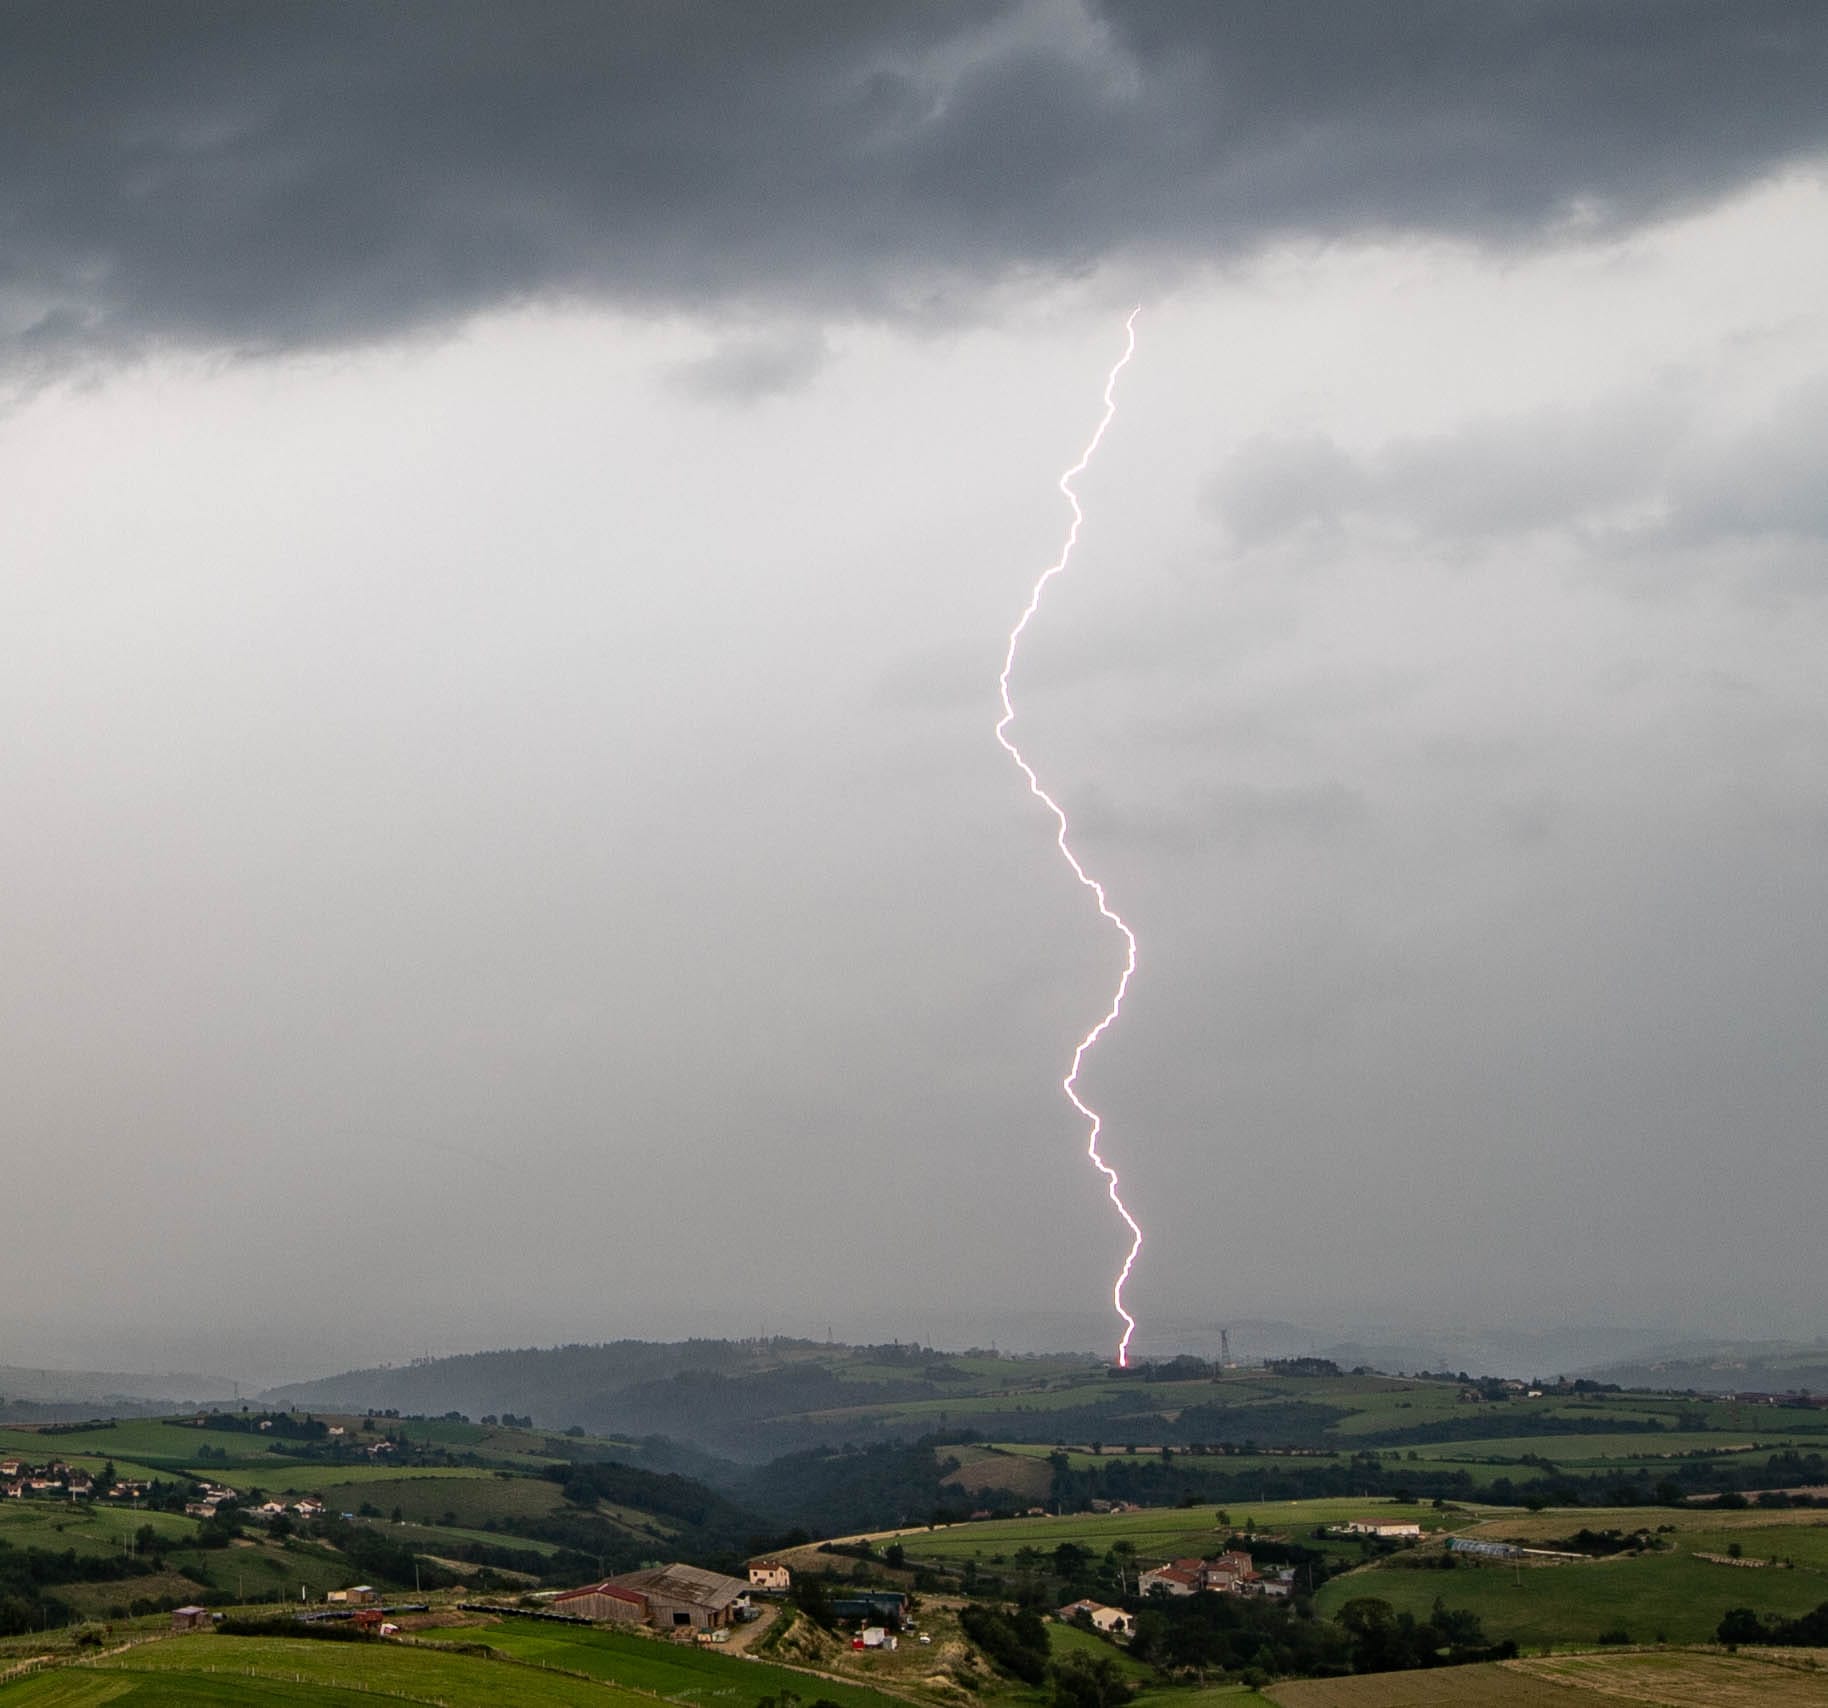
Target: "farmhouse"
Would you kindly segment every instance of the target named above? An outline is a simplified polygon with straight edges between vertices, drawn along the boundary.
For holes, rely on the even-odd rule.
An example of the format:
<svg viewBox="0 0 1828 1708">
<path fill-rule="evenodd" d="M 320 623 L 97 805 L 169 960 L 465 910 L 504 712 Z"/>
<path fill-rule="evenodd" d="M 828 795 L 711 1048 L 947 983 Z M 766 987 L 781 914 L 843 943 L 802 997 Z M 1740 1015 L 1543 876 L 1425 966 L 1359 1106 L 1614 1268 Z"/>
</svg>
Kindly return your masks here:
<svg viewBox="0 0 1828 1708">
<path fill-rule="evenodd" d="M 1141 1573 L 1138 1580 L 1139 1590 L 1145 1596 L 1156 1590 L 1169 1595 L 1186 1596 L 1201 1592 L 1226 1593 L 1244 1593 L 1257 1577 L 1250 1555 L 1238 1550 L 1231 1550 L 1213 1559 L 1184 1558 Z"/>
<path fill-rule="evenodd" d="M 1374 1519 L 1355 1519 L 1338 1526 L 1338 1530 L 1344 1534 L 1366 1536 L 1388 1540 L 1420 1540 L 1422 1533 L 1421 1524 L 1411 1521 L 1403 1522 Z"/>
<path fill-rule="evenodd" d="M 1201 1589 L 1225 1593 L 1238 1591 L 1257 1578 L 1251 1555 L 1240 1550 L 1229 1550 L 1215 1558 L 1200 1562 Z"/>
<path fill-rule="evenodd" d="M 765 1560 L 750 1563 L 747 1569 L 748 1581 L 751 1588 L 768 1592 L 784 1593 L 791 1588 L 791 1572 L 787 1566 L 777 1561 Z"/>
<path fill-rule="evenodd" d="M 1107 1635 L 1126 1638 L 1133 1635 L 1134 1625 L 1132 1616 L 1124 1610 L 1107 1606 L 1090 1600 L 1082 1599 L 1059 1609 L 1058 1616 L 1064 1622 L 1073 1623 L 1082 1615 L 1087 1618 L 1095 1629 Z"/>
<path fill-rule="evenodd" d="M 171 1630 L 175 1633 L 209 1629 L 213 1629 L 213 1620 L 209 1610 L 199 1605 L 191 1604 L 174 1609 L 171 1615 Z"/>
<path fill-rule="evenodd" d="M 600 1623 L 642 1624 L 649 1618 L 647 1598 L 637 1591 L 606 1580 L 558 1595 L 550 1602 L 550 1610 L 556 1613 Z"/>
</svg>

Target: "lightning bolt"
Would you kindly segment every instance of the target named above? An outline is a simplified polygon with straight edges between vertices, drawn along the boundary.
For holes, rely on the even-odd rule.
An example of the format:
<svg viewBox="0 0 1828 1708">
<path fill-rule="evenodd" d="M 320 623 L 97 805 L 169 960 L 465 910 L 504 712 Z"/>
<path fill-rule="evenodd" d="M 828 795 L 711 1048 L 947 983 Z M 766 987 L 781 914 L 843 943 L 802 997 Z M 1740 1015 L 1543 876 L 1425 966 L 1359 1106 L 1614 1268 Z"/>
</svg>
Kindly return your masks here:
<svg viewBox="0 0 1828 1708">
<path fill-rule="evenodd" d="M 1117 1019 L 1138 961 L 1136 934 L 1109 903 L 1103 885 L 1088 873 L 1070 846 L 1065 809 L 1042 787 L 1037 774 L 1007 733 L 1016 716 L 1009 686 L 1020 640 L 1039 607 L 1048 583 L 1066 570 L 1085 518 L 1073 485 L 1093 459 L 1115 415 L 1115 384 L 1135 352 L 1135 325 L 1141 306 L 1131 310 L 1125 324 L 1126 347 L 1107 375 L 1103 395 L 1103 413 L 1080 458 L 1060 476 L 1057 485 L 1071 509 L 1071 522 L 1059 556 L 1037 579 L 1026 606 L 1010 634 L 999 685 L 1003 714 L 995 729 L 996 739 L 1024 775 L 1031 794 L 1053 815 L 1057 825 L 1056 845 L 1078 880 L 1094 896 L 1099 913 L 1121 934 L 1125 947 L 1125 964 L 1107 1011 L 1077 1045 L 1062 1085 L 1067 1098 L 1089 1125 L 1086 1155 L 1105 1179 L 1108 1196 L 1131 1235 L 1131 1243 L 1112 1288 L 1112 1303 L 1124 1326 L 1116 1354 L 1119 1367 L 1126 1366 L 1129 1346 L 1137 1324 L 1123 1303 L 1124 1291 L 1144 1242 L 1143 1230 L 1120 1196 L 1118 1173 L 1101 1154 L 1102 1117 L 1078 1095 L 1077 1083 L 1086 1054 Z"/>
</svg>

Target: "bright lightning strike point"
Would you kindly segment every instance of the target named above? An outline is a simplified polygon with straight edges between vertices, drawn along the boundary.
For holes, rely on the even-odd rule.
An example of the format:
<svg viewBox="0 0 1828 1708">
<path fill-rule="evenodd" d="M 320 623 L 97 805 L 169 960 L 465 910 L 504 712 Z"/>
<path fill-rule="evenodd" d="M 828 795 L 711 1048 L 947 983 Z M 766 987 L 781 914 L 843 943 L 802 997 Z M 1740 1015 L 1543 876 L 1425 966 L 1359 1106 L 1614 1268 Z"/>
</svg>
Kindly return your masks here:
<svg viewBox="0 0 1828 1708">
<path fill-rule="evenodd" d="M 1119 1367 L 1127 1366 L 1128 1350 L 1137 1325 L 1122 1297 L 1143 1244 L 1143 1230 L 1120 1196 L 1118 1175 L 1099 1149 L 1103 1118 L 1078 1095 L 1077 1083 L 1085 1055 L 1117 1019 L 1137 964 L 1137 940 L 1131 928 L 1109 904 L 1103 885 L 1086 871 L 1069 844 L 1067 813 L 1042 786 L 1037 775 L 1007 733 L 1016 715 L 1010 692 L 1010 679 L 1021 637 L 1037 611 L 1048 583 L 1066 570 L 1085 518 L 1073 485 L 1093 459 L 1115 415 L 1115 386 L 1135 350 L 1135 325 L 1141 307 L 1132 310 L 1125 323 L 1126 347 L 1108 373 L 1103 393 L 1103 413 L 1080 458 L 1060 476 L 1057 485 L 1071 509 L 1071 521 L 1060 555 L 1037 579 L 1026 606 L 1010 634 L 999 684 L 1003 713 L 995 729 L 996 738 L 1021 771 L 1032 794 L 1047 808 L 1057 823 L 1056 845 L 1081 884 L 1093 894 L 1099 913 L 1121 933 L 1125 946 L 1125 964 L 1106 1012 L 1077 1045 L 1062 1086 L 1066 1096 L 1089 1125 L 1087 1156 L 1106 1181 L 1108 1196 L 1131 1235 L 1131 1243 L 1112 1288 L 1113 1307 L 1125 1326 L 1116 1352 Z"/>
</svg>

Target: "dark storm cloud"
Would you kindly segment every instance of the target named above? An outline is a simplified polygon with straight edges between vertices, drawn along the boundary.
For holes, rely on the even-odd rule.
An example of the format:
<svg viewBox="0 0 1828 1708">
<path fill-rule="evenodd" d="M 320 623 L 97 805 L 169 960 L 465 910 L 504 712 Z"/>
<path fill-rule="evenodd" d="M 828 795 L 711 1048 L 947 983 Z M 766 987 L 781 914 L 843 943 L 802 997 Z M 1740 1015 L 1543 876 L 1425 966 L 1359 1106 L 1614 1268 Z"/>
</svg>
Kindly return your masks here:
<svg viewBox="0 0 1828 1708">
<path fill-rule="evenodd" d="M 612 4 L 152 4 L 15 4 L 0 22 L 0 321 L 19 356 L 158 341 L 257 347 L 380 337 L 526 297 L 578 296 L 634 303 L 794 303 L 920 313 L 1012 273 L 1078 268 L 1119 252 L 1169 261 L 1219 256 L 1271 235 L 1386 226 L 1501 238 L 1531 234 L 1570 215 L 1623 221 L 1704 199 L 1821 146 L 1828 133 L 1828 15 L 1812 4 L 1615 3 L 1139 4 L 1100 8 L 809 3 L 767 8 L 673 0 Z"/>
</svg>

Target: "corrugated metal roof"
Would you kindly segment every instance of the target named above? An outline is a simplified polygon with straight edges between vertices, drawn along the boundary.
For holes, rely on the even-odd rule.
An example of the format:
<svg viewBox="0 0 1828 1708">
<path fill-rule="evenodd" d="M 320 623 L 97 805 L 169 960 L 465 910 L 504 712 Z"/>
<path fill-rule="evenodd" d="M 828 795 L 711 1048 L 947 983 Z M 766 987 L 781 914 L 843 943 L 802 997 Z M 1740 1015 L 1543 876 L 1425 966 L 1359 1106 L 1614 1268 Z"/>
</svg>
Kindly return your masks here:
<svg viewBox="0 0 1828 1708">
<path fill-rule="evenodd" d="M 710 1609 L 724 1608 L 748 1594 L 749 1587 L 746 1582 L 700 1568 L 676 1563 L 621 1575 L 609 1581 L 615 1585 Z"/>
<path fill-rule="evenodd" d="M 637 1591 L 606 1580 L 602 1582 L 565 1592 L 552 1598 L 555 1603 L 585 1596 L 604 1596 L 640 1605 L 645 1597 Z"/>
</svg>

